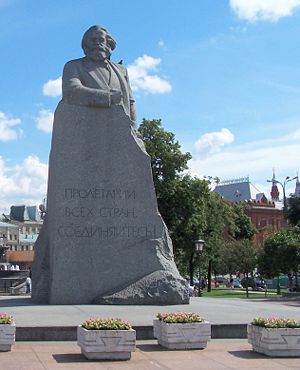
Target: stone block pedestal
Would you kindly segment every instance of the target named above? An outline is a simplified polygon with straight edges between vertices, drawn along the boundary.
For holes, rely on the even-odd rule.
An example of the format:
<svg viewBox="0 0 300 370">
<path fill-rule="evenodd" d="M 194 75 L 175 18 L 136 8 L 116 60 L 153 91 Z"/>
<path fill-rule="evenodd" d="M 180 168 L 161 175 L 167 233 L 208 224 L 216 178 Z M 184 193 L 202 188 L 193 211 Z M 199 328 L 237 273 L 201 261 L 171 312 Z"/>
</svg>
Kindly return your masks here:
<svg viewBox="0 0 300 370">
<path fill-rule="evenodd" d="M 296 357 L 300 356 L 300 328 L 267 328 L 249 324 L 247 328 L 248 341 L 252 346 L 254 351 L 273 357 Z"/>
<path fill-rule="evenodd" d="M 201 349 L 206 348 L 208 342 L 211 338 L 211 324 L 207 322 L 198 323 L 183 323 L 173 324 L 166 323 L 157 319 L 153 321 L 154 337 L 158 339 L 158 344 L 169 349 Z"/>
<path fill-rule="evenodd" d="M 16 328 L 15 324 L 0 324 L 0 352 L 12 351 L 11 350 L 12 345 L 15 343 L 15 334 Z"/>
<path fill-rule="evenodd" d="M 107 360 L 129 360 L 131 357 L 131 352 L 135 351 L 136 337 L 136 331 L 132 329 L 130 330 L 87 330 L 81 326 L 78 326 L 77 333 L 77 341 L 82 353 L 87 359 L 94 360 L 100 359 Z"/>
</svg>

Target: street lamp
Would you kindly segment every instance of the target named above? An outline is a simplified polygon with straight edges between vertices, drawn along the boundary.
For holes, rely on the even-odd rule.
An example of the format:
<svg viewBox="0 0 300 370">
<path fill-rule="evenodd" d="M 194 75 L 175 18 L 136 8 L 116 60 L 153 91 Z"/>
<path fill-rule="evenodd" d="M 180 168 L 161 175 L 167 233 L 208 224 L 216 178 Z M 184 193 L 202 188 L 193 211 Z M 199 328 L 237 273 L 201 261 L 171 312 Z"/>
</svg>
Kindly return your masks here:
<svg viewBox="0 0 300 370">
<path fill-rule="evenodd" d="M 280 184 L 282 188 L 283 192 L 283 206 L 284 212 L 286 209 L 286 194 L 285 190 L 286 186 L 287 183 L 296 179 L 297 179 L 297 176 L 291 178 L 288 176 L 287 176 L 284 181 L 283 183 L 275 179 L 271 180 L 267 180 L 267 182 L 273 182 L 277 184 Z"/>
<path fill-rule="evenodd" d="M 205 242 L 204 240 L 198 239 L 200 240 L 196 240 L 195 243 L 195 247 L 197 252 L 202 252 L 203 250 L 203 249 Z"/>
<path fill-rule="evenodd" d="M 195 246 L 196 252 L 199 252 L 199 284 L 198 295 L 200 298 L 201 294 L 202 296 L 201 291 L 200 281 L 201 277 L 201 267 L 200 262 L 201 258 L 201 254 L 203 250 L 205 243 L 205 241 L 201 239 L 197 239 L 199 240 L 195 240 Z"/>
</svg>

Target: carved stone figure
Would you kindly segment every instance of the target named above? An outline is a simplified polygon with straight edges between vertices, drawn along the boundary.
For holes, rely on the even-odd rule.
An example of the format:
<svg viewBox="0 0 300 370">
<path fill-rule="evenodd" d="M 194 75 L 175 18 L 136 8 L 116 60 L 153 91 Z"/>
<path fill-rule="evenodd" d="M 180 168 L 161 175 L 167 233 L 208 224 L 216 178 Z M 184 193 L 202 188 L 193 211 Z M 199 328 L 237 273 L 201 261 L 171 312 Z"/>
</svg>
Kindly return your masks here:
<svg viewBox="0 0 300 370">
<path fill-rule="evenodd" d="M 130 117 L 132 121 L 135 121 L 135 110 L 126 68 L 121 64 L 114 63 L 110 61 L 111 52 L 116 48 L 116 43 L 107 30 L 99 26 L 93 26 L 85 32 L 82 41 L 82 47 L 86 56 L 82 58 L 68 62 L 64 67 L 63 80 L 63 100 L 69 103 L 83 106 L 103 108 L 107 108 L 114 104 L 121 104 L 126 114 Z"/>
<path fill-rule="evenodd" d="M 35 246 L 35 256 L 32 273 L 32 297 L 35 303 L 64 304 L 177 304 L 188 303 L 188 289 L 185 281 L 178 273 L 173 257 L 172 243 L 165 225 L 158 211 L 151 171 L 150 159 L 136 130 L 134 105 L 126 69 L 122 64 L 116 64 L 110 60 L 111 51 L 116 47 L 116 42 L 107 30 L 100 26 L 92 26 L 83 36 L 82 47 L 86 56 L 66 63 L 63 75 L 63 97 L 55 112 L 49 167 L 47 210 L 42 231 Z"/>
</svg>

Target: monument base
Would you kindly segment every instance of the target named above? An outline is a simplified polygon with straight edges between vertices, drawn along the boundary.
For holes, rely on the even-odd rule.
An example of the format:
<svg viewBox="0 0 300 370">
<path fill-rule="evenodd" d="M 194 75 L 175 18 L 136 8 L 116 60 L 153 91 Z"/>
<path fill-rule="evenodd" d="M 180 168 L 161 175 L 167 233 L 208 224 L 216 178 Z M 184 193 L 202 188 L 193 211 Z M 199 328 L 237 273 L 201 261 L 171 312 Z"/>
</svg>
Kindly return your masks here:
<svg viewBox="0 0 300 370">
<path fill-rule="evenodd" d="M 128 305 L 130 304 L 135 305 L 157 305 L 170 304 L 189 304 L 189 298 L 186 294 L 186 287 L 182 283 L 182 279 L 180 276 L 176 277 L 168 272 L 161 270 L 148 275 L 147 276 L 119 291 L 111 292 L 105 294 L 101 297 L 95 299 L 93 303 L 99 304 Z"/>
<path fill-rule="evenodd" d="M 158 211 L 151 170 L 150 158 L 122 106 L 113 106 L 109 109 L 89 108 L 60 102 L 55 114 L 50 157 L 46 216 L 43 227 L 35 246 L 35 257 L 32 272 L 32 298 L 35 303 L 52 304 L 180 304 L 189 302 L 187 282 L 180 276 L 174 262 L 172 243 L 165 225 Z"/>
</svg>

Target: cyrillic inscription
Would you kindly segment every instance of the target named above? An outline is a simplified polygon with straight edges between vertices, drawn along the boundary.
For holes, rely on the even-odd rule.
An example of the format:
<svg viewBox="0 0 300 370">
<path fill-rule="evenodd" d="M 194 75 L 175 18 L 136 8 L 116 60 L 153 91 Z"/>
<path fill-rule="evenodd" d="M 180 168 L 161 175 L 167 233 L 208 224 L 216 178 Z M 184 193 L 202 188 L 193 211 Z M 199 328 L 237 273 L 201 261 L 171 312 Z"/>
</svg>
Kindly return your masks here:
<svg viewBox="0 0 300 370">
<path fill-rule="evenodd" d="M 106 227 L 100 226 L 90 226 L 78 225 L 71 223 L 63 225 L 58 228 L 58 232 L 59 236 L 64 237 L 68 237 L 89 238 L 96 237 L 100 239 L 120 238 L 143 237 L 156 238 L 156 229 L 155 225 L 136 226 L 126 225 L 118 227 L 116 226 L 110 226 Z"/>
<path fill-rule="evenodd" d="M 118 200 L 127 199 L 135 199 L 136 195 L 134 190 L 122 189 L 117 188 L 115 189 L 92 188 L 87 189 L 69 188 L 65 188 L 65 199 L 103 199 L 101 200 L 109 199 L 120 199 Z"/>
<path fill-rule="evenodd" d="M 123 217 L 128 218 L 136 218 L 135 209 L 133 208 L 115 208 L 103 207 L 99 208 L 79 207 L 65 207 L 65 216 L 68 217 L 85 218 L 89 217 L 94 218 L 92 217 L 115 218 L 119 218 Z"/>
<path fill-rule="evenodd" d="M 58 227 L 58 236 L 65 238 L 97 238 L 101 239 L 124 238 L 156 238 L 156 232 L 155 225 L 138 225 L 132 225 L 124 224 L 125 220 L 138 219 L 135 208 L 132 206 L 132 202 L 136 200 L 136 194 L 134 190 L 124 189 L 119 188 L 107 189 L 94 187 L 92 188 L 72 188 L 64 188 L 64 198 L 68 200 L 68 205 L 63 208 L 63 213 L 65 218 L 68 222 Z M 85 219 L 91 220 L 95 219 L 95 223 L 87 226 L 84 222 Z M 88 205 L 92 200 L 94 205 L 89 207 Z M 126 207 L 127 200 L 130 206 Z M 123 205 L 118 205 L 119 201 Z M 81 224 L 77 223 L 80 219 Z M 121 224 L 119 226 L 118 218 Z M 110 224 L 118 224 L 112 226 Z"/>
</svg>

